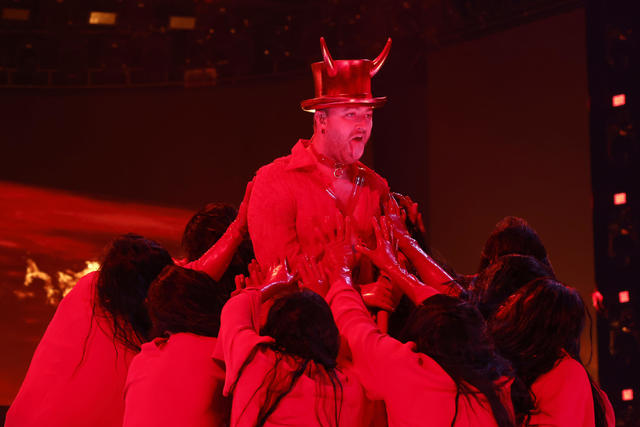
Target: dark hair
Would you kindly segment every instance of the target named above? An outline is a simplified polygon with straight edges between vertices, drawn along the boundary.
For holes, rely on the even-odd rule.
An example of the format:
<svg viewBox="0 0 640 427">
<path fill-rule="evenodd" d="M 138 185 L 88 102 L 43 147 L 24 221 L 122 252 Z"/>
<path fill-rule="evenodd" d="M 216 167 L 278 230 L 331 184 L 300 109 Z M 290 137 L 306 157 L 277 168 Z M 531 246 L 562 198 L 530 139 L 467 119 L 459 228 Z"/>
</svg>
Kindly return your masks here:
<svg viewBox="0 0 640 427">
<path fill-rule="evenodd" d="M 497 354 L 482 316 L 475 306 L 460 299 L 442 294 L 438 294 L 429 298 L 414 310 L 402 333 L 402 341 L 414 341 L 418 351 L 427 355 L 436 361 L 447 373 L 455 383 L 457 388 L 456 403 L 456 413 L 451 424 L 453 426 L 457 417 L 458 399 L 461 394 L 466 398 L 477 398 L 477 390 L 487 398 L 498 426 L 514 426 L 513 422 L 499 395 L 501 385 L 497 382 L 502 377 L 511 376 L 512 372 L 509 362 Z"/>
<path fill-rule="evenodd" d="M 96 296 L 93 307 L 94 315 L 100 314 L 105 316 L 109 321 L 113 329 L 114 340 L 135 351 L 139 351 L 141 343 L 148 340 L 150 329 L 150 322 L 144 302 L 150 284 L 165 266 L 173 264 L 172 258 L 166 250 L 156 242 L 134 234 L 126 234 L 116 238 L 107 246 L 105 254 L 99 273 L 96 286 Z"/>
<path fill-rule="evenodd" d="M 149 287 L 147 299 L 147 308 L 152 325 L 151 338 L 162 336 L 167 332 L 175 333 L 186 332 L 204 336 L 217 337 L 220 326 L 220 313 L 229 296 L 218 284 L 205 273 L 172 265 L 167 265 Z"/>
<path fill-rule="evenodd" d="M 483 247 L 478 271 L 482 270 L 502 256 L 512 254 L 528 255 L 535 258 L 544 264 L 553 272 L 552 266 L 548 258 L 546 249 L 537 233 L 524 219 L 511 216 L 507 216 L 498 222 Z"/>
<path fill-rule="evenodd" d="M 214 243 L 220 239 L 237 215 L 237 209 L 231 204 L 219 202 L 214 202 L 206 205 L 193 215 L 185 227 L 182 238 L 182 248 L 186 255 L 188 261 L 193 261 L 201 257 Z M 220 283 L 230 293 L 235 289 L 234 280 L 235 276 L 241 274 L 248 276 L 247 266 L 254 257 L 253 247 L 249 238 L 245 238 L 240 245 Z"/>
<path fill-rule="evenodd" d="M 237 216 L 237 211 L 234 206 L 226 203 L 209 203 L 193 215 L 186 225 L 182 238 L 182 247 L 187 257 L 188 261 L 193 261 L 201 257 L 224 233 L 229 226 Z"/>
<path fill-rule="evenodd" d="M 513 254 L 502 256 L 479 273 L 475 280 L 471 289 L 474 300 L 486 320 L 514 293 L 532 280 L 543 277 L 555 278 L 552 270 L 545 264 L 530 256 Z"/>
<path fill-rule="evenodd" d="M 550 278 L 540 278 L 531 281 L 510 297 L 489 321 L 490 331 L 500 352 L 512 362 L 518 376 L 528 388 L 542 375 L 550 371 L 561 358 L 566 354 L 582 364 L 580 357 L 580 338 L 587 314 L 582 298 L 577 291 Z M 589 376 L 592 389 L 596 421 L 596 425 L 606 425 L 604 418 L 604 407 L 599 395 L 597 386 Z M 528 415 L 529 411 L 524 411 L 514 402 L 516 413 Z"/>
<path fill-rule="evenodd" d="M 257 426 L 262 426 L 277 407 L 280 402 L 293 388 L 300 377 L 309 369 L 314 369 L 319 375 L 315 377 L 316 381 L 326 381 L 331 384 L 334 392 L 333 407 L 331 413 L 324 408 L 324 414 L 315 413 L 318 421 L 322 425 L 320 416 L 324 415 L 327 420 L 333 420 L 338 426 L 342 401 L 342 385 L 336 374 L 337 358 L 340 342 L 339 333 L 328 305 L 322 297 L 310 290 L 303 290 L 278 298 L 269 311 L 266 323 L 260 334 L 273 337 L 276 342 L 267 345 L 276 353 L 276 362 L 265 378 L 260 388 L 266 387 L 265 401 L 261 404 L 256 423 Z M 298 367 L 294 372 L 288 372 L 283 377 L 278 368 L 285 357 L 295 361 Z"/>
</svg>

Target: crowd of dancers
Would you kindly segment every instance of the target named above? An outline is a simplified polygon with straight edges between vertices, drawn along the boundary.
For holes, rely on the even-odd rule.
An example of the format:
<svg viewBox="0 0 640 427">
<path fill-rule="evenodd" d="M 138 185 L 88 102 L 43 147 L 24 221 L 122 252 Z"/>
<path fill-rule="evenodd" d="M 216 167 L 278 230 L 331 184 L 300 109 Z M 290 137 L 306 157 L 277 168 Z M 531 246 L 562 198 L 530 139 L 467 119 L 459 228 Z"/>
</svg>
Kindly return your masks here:
<svg viewBox="0 0 640 427">
<path fill-rule="evenodd" d="M 60 304 L 36 350 L 24 382 L 7 415 L 6 426 L 232 426 L 292 425 L 365 426 L 388 425 L 483 426 L 499 425 L 614 426 L 613 413 L 606 395 L 588 375 L 580 359 L 580 339 L 587 313 L 578 292 L 558 281 L 543 245 L 535 231 L 521 218 L 507 217 L 498 224 L 484 246 L 477 275 L 457 275 L 446 266 L 433 261 L 423 243 L 421 219 L 410 199 L 396 195 L 382 217 L 372 218 L 376 246 L 367 247 L 354 239 L 349 217 L 330 218 L 316 232 L 325 246 L 321 256 L 305 256 L 263 267 L 254 261 L 247 230 L 249 188 L 238 212 L 225 204 L 211 204 L 194 216 L 182 236 L 186 259 L 175 260 L 157 243 L 132 233 L 115 238 L 106 249 L 100 270 L 83 277 Z M 381 273 L 376 283 L 359 287 L 351 278 L 360 258 L 369 258 Z"/>
<path fill-rule="evenodd" d="M 544 247 L 535 231 L 522 219 L 507 217 L 499 223 L 482 249 L 479 269 L 474 275 L 459 275 L 430 256 L 418 207 L 408 197 L 390 192 L 386 181 L 359 161 L 372 131 L 372 110 L 385 104 L 386 97 L 373 97 L 370 81 L 386 61 L 391 45 L 390 38 L 376 60 L 334 60 L 321 38 L 323 61 L 312 64 L 316 96 L 301 102 L 302 109 L 314 113 L 314 133 L 310 140 L 300 139 L 289 154 L 258 170 L 237 212 L 217 203 L 196 214 L 187 226 L 182 240 L 187 259 L 175 260 L 159 244 L 131 233 L 117 238 L 107 247 L 100 270 L 83 277 L 62 301 L 37 348 L 19 392 L 7 414 L 6 427 L 225 426 L 614 426 L 614 415 L 607 396 L 589 376 L 580 359 L 580 338 L 588 312 L 578 292 L 558 281 Z"/>
</svg>

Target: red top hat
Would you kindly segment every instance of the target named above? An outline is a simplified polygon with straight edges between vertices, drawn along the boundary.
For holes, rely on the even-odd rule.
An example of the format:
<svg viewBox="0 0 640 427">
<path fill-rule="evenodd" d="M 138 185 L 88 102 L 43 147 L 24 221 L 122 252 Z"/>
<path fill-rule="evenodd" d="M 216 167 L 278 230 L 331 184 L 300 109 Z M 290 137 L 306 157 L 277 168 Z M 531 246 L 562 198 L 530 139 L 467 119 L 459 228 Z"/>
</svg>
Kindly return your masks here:
<svg viewBox="0 0 640 427">
<path fill-rule="evenodd" d="M 389 53 L 391 45 L 391 38 L 388 39 L 386 44 L 379 56 L 372 61 L 367 59 L 353 60 L 333 60 L 329 52 L 323 36 L 320 40 L 324 60 L 311 64 L 315 88 L 315 98 L 305 100 L 301 102 L 301 108 L 306 111 L 313 112 L 317 110 L 331 107 L 348 105 L 367 106 L 374 108 L 381 107 L 386 101 L 386 97 L 373 97 L 371 91 L 371 79 L 380 69 L 384 63 Z"/>
</svg>

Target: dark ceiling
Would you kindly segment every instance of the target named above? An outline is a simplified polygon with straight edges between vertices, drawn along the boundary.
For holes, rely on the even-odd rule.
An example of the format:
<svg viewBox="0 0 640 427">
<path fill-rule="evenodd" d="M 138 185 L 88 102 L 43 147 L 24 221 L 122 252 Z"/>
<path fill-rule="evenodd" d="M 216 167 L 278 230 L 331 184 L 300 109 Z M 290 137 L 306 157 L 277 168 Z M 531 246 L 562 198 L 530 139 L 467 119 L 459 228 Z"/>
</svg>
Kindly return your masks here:
<svg viewBox="0 0 640 427">
<path fill-rule="evenodd" d="M 5 87 L 46 86 L 128 86 L 151 85 L 210 85 L 259 75 L 307 71 L 308 64 L 320 58 L 318 39 L 324 35 L 335 58 L 375 57 L 389 35 L 411 60 L 407 67 L 419 70 L 427 51 L 448 44 L 480 36 L 582 6 L 580 0 L 369 0 L 191 0 L 1 0 L 2 18 L 0 22 L 0 85 Z M 107 13 L 116 20 L 112 25 L 89 24 L 91 12 Z M 171 17 L 186 17 L 191 29 L 170 28 Z"/>
</svg>

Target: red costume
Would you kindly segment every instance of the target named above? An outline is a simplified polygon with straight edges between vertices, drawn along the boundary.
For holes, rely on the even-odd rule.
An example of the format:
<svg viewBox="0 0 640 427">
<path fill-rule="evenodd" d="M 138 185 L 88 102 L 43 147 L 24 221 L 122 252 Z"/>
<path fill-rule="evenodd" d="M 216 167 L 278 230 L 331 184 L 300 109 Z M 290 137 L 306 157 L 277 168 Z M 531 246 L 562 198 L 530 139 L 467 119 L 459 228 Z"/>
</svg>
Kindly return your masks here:
<svg viewBox="0 0 640 427">
<path fill-rule="evenodd" d="M 584 367 L 577 361 L 567 356 L 558 361 L 555 367 L 550 371 L 542 375 L 533 383 L 531 388 L 536 398 L 536 408 L 538 412 L 531 417 L 530 425 L 591 427 L 595 426 L 593 398 L 590 382 Z M 611 405 L 606 395 L 602 392 L 601 397 L 605 405 L 605 413 L 608 425 L 612 427 L 615 425 L 615 416 Z"/>
<path fill-rule="evenodd" d="M 380 332 L 369 316 L 360 296 L 351 286 L 342 281 L 334 283 L 326 298 L 329 302 L 340 332 L 347 340 L 351 349 L 356 372 L 366 390 L 373 396 L 385 401 L 390 426 L 451 426 L 455 414 L 456 426 L 497 426 L 487 400 L 481 395 L 467 398 L 461 395 L 458 399 L 457 415 L 455 406 L 457 390 L 456 384 L 441 366 L 427 355 L 416 351 L 412 343 L 404 344 Z M 501 399 L 507 410 L 512 410 L 509 382 L 505 382 L 502 390 Z"/>
<path fill-rule="evenodd" d="M 390 38 L 380 55 L 372 61 L 366 59 L 352 60 L 333 60 L 321 37 L 323 61 L 312 64 L 316 97 L 301 102 L 302 109 L 309 112 L 337 107 L 367 110 L 367 118 L 361 122 L 350 117 L 342 122 L 336 121 L 327 129 L 316 130 L 311 141 L 301 140 L 294 146 L 290 155 L 276 160 L 258 171 L 249 205 L 248 220 L 249 231 L 257 259 L 262 266 L 272 265 L 286 258 L 292 263 L 299 254 L 314 256 L 320 255 L 323 247 L 317 236 L 318 230 L 327 219 L 333 220 L 337 213 L 351 217 L 354 229 L 361 240 L 372 244 L 371 218 L 381 214 L 381 201 L 388 196 L 389 189 L 385 180 L 358 161 L 371 130 L 371 116 L 369 110 L 382 106 L 386 101 L 386 97 L 374 97 L 371 92 L 371 78 L 380 70 L 388 55 L 391 44 Z M 349 197 L 337 197 L 335 189 L 338 181 L 343 185 L 348 182 L 351 189 Z M 360 283 L 374 280 L 369 269 L 362 269 L 358 278 Z M 319 168 L 320 163 L 333 169 L 333 177 L 328 177 Z M 316 137 L 324 146 L 328 157 L 316 151 Z M 322 141 L 326 130 L 339 132 L 331 135 L 331 144 Z M 344 147 L 358 146 L 348 158 L 344 157 Z"/>
<path fill-rule="evenodd" d="M 266 386 L 262 383 L 274 367 L 276 358 L 275 350 L 259 345 L 274 342 L 272 337 L 258 335 L 259 327 L 261 296 L 259 291 L 247 290 L 231 298 L 223 309 L 221 317 L 221 327 L 215 357 L 224 359 L 226 366 L 225 395 L 233 394 L 231 426 L 252 426 L 256 423 L 258 412 L 265 399 Z M 303 426 L 332 425 L 335 398 L 333 388 L 323 369 L 318 367 L 315 363 L 310 363 L 304 374 L 298 379 L 290 392 L 281 400 L 276 408 L 266 421 L 265 426 L 281 425 Z M 358 380 L 347 370 L 337 368 L 336 373 L 342 385 L 342 400 L 338 399 L 339 426 L 354 426 L 363 425 L 365 407 L 364 392 Z M 284 356 L 277 373 L 278 378 L 285 378 L 297 368 L 298 364 L 292 356 Z"/>
<path fill-rule="evenodd" d="M 372 242 L 371 218 L 381 214 L 381 201 L 388 195 L 389 191 L 386 181 L 370 169 L 359 162 L 353 166 L 355 187 L 349 206 L 342 206 L 333 194 L 330 188 L 317 170 L 318 160 L 309 149 L 307 140 L 300 140 L 293 148 L 291 154 L 261 168 L 256 175 L 249 205 L 248 218 L 249 231 L 257 260 L 262 266 L 271 265 L 286 257 L 291 260 L 301 253 L 315 257 L 322 251 L 323 243 L 318 240 L 317 230 L 326 218 L 333 220 L 338 212 L 352 217 L 352 224 L 358 235 L 368 243 Z"/>
<path fill-rule="evenodd" d="M 176 333 L 167 338 L 158 338 L 151 342 L 143 344 L 140 352 L 131 363 L 124 392 L 125 398 L 124 427 L 151 426 L 160 427 L 165 426 L 204 427 L 228 425 L 230 408 L 230 401 L 222 396 L 222 391 L 225 375 L 224 367 L 212 360 L 211 356 L 218 339 L 189 333 Z"/>
<path fill-rule="evenodd" d="M 76 426 L 109 427 L 121 426 L 124 408 L 122 393 L 129 365 L 135 353 L 113 338 L 112 328 L 104 316 L 93 316 L 93 300 L 98 273 L 94 272 L 83 277 L 60 303 L 35 352 L 23 383 L 7 414 L 5 427 L 48 426 L 72 427 Z"/>
<path fill-rule="evenodd" d="M 60 303 L 35 352 L 23 383 L 7 414 L 5 425 L 9 427 L 46 426 L 72 427 L 77 426 L 108 427 L 122 426 L 124 409 L 123 391 L 129 366 L 136 353 L 114 339 L 112 326 L 98 304 L 94 304 L 95 290 L 99 272 L 92 272 L 83 277 Z M 215 279 L 220 279 L 242 239 L 246 220 L 242 217 L 234 221 L 222 237 L 199 259 L 185 265 L 185 267 L 205 272 Z"/>
</svg>

